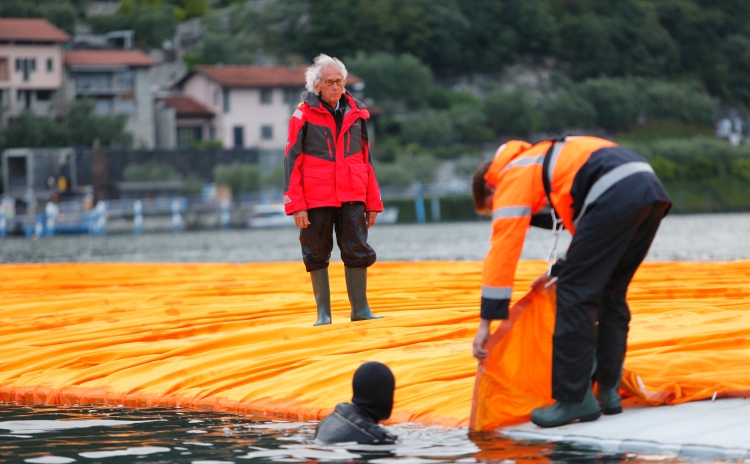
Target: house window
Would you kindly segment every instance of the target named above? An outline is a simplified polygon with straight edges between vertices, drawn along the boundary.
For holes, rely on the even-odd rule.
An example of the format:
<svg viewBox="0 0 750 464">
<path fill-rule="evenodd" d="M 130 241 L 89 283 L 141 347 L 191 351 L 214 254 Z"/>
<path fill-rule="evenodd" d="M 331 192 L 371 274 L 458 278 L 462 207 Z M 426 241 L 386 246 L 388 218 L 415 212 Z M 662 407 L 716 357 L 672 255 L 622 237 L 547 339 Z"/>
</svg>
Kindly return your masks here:
<svg viewBox="0 0 750 464">
<path fill-rule="evenodd" d="M 224 88 L 226 89 L 223 89 L 223 111 L 225 114 L 230 112 L 230 102 L 229 95 L 230 97 L 229 89 Z"/>
<path fill-rule="evenodd" d="M 51 100 L 52 95 L 52 91 L 50 90 L 38 90 L 36 93 L 36 97 L 37 101 L 47 101 Z"/>
<path fill-rule="evenodd" d="M 235 126 L 233 129 L 234 148 L 244 148 L 244 130 L 243 126 Z"/>
<path fill-rule="evenodd" d="M 265 88 L 260 90 L 260 100 L 261 104 L 266 105 L 268 105 L 272 103 L 272 89 Z"/>
<path fill-rule="evenodd" d="M 283 99 L 284 103 L 289 104 L 293 104 L 300 103 L 301 99 L 301 91 L 298 89 L 284 89 L 283 95 Z"/>
<path fill-rule="evenodd" d="M 20 58 L 16 58 L 15 64 L 15 68 L 16 72 L 23 73 L 23 81 L 26 82 L 30 80 L 30 74 L 36 71 L 36 59 Z"/>
<path fill-rule="evenodd" d="M 193 146 L 194 142 L 198 142 L 202 141 L 203 130 L 201 126 L 185 126 L 177 128 L 177 141 L 178 147 L 188 147 Z"/>
<path fill-rule="evenodd" d="M 53 60 L 52 58 L 48 58 L 46 62 L 47 73 L 48 72 L 52 72 L 54 69 L 53 64 Z"/>
<path fill-rule="evenodd" d="M 220 93 L 219 89 L 215 89 L 213 93 L 213 104 L 216 108 L 217 107 L 220 105 Z"/>
<path fill-rule="evenodd" d="M 273 127 L 270 125 L 265 125 L 261 126 L 261 138 L 264 140 L 269 140 L 273 139 Z"/>
<path fill-rule="evenodd" d="M 5 81 L 9 80 L 8 58 L 0 58 L 0 81 Z"/>
<path fill-rule="evenodd" d="M 214 141 L 216 138 L 216 131 L 214 126 L 210 126 L 209 129 L 209 139 L 210 141 Z"/>
<path fill-rule="evenodd" d="M 109 93 L 113 91 L 113 88 L 111 83 L 113 74 L 104 72 L 86 72 L 75 75 L 76 89 L 76 93 L 81 94 Z"/>
</svg>

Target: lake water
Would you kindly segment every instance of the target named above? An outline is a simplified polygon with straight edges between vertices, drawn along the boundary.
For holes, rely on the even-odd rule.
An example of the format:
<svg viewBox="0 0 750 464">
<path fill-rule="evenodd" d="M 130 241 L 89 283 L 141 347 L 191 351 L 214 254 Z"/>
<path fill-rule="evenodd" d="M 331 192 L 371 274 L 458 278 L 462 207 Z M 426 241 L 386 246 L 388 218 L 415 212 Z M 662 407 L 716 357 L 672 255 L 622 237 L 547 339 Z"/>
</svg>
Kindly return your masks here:
<svg viewBox="0 0 750 464">
<path fill-rule="evenodd" d="M 78 235 L 34 239 L 17 237 L 0 240 L 0 262 L 105 262 L 109 261 L 150 262 L 246 262 L 301 261 L 298 228 L 254 229 L 156 233 L 140 235 L 123 234 L 98 236 Z M 647 259 L 663 261 L 722 261 L 750 259 L 750 213 L 735 214 L 669 215 L 664 220 Z M 370 231 L 369 241 L 382 261 L 417 260 L 482 260 L 489 247 L 490 225 L 488 221 L 455 223 L 395 225 L 375 225 Z M 552 240 L 552 232 L 531 227 L 521 259 L 545 259 Z M 565 250 L 570 240 L 570 235 L 565 232 L 561 238 L 560 250 Z M 334 245 L 332 261 L 340 261 L 338 251 Z"/>
<path fill-rule="evenodd" d="M 211 411 L 165 408 L 131 409 L 108 406 L 74 406 L 54 407 L 1 404 L 0 409 L 0 462 L 59 463 L 188 463 L 199 464 L 255 462 L 367 462 L 377 464 L 429 464 L 447 462 L 562 462 L 566 463 L 603 462 L 700 462 L 679 456 L 614 453 L 556 443 L 515 441 L 495 434 L 470 435 L 465 428 L 428 427 L 416 424 L 395 424 L 387 427 L 401 438 L 396 446 L 318 446 L 312 440 L 316 423 L 284 421 L 269 417 L 241 415 Z M 297 229 L 184 232 L 142 235 L 64 236 L 37 239 L 11 238 L 0 241 L 0 259 L 4 262 L 82 262 L 86 261 L 179 262 L 230 262 L 301 261 Z M 719 261 L 750 259 L 750 214 L 720 214 L 673 216 L 666 217 L 649 254 L 648 260 Z M 381 260 L 481 260 L 489 247 L 490 222 L 472 222 L 418 225 L 376 225 L 370 232 L 370 242 Z M 529 232 L 522 259 L 545 259 L 551 242 L 551 232 L 533 229 Z M 564 234 L 559 249 L 564 250 L 571 238 Z M 340 262 L 337 249 L 332 259 Z"/>
</svg>

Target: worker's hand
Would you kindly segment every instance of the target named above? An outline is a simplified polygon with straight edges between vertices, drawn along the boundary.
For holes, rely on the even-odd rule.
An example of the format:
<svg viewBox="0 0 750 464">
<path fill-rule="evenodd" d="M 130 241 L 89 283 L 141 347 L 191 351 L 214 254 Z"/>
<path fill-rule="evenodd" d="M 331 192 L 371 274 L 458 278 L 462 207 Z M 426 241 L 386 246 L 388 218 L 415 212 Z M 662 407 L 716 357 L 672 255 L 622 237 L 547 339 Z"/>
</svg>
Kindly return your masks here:
<svg viewBox="0 0 750 464">
<path fill-rule="evenodd" d="M 535 291 L 540 291 L 548 287 L 557 281 L 557 277 L 552 277 L 546 272 L 539 277 L 530 285 L 532 289 L 537 290 Z"/>
<path fill-rule="evenodd" d="M 307 228 L 310 224 L 308 217 L 308 214 L 306 210 L 302 210 L 294 213 L 295 225 L 299 228 Z"/>
<path fill-rule="evenodd" d="M 375 225 L 378 212 L 376 211 L 369 211 L 367 212 L 366 213 L 366 222 L 368 230 L 371 226 Z"/>
<path fill-rule="evenodd" d="M 473 356 L 480 361 L 486 358 L 488 354 L 488 350 L 484 348 L 490 337 L 490 325 L 491 321 L 486 319 L 481 319 L 477 332 L 472 345 L 473 351 Z"/>
</svg>

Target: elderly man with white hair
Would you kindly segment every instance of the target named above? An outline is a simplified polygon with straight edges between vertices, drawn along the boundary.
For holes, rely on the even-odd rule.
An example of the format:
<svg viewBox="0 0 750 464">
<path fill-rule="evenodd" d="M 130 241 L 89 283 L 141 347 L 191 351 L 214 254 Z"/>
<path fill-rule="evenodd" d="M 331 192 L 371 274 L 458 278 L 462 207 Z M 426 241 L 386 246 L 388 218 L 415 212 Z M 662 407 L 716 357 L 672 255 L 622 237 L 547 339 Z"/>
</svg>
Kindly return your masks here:
<svg viewBox="0 0 750 464">
<path fill-rule="evenodd" d="M 296 225 L 300 228 L 300 239 L 304 264 L 311 277 L 318 315 L 315 325 L 331 324 L 331 311 L 328 267 L 333 244 L 333 231 L 345 266 L 345 277 L 351 308 L 350 320 L 355 321 L 379 318 L 372 314 L 366 296 L 367 270 L 376 260 L 375 251 L 367 244 L 368 228 L 375 224 L 377 215 L 383 208 L 368 141 L 367 122 L 370 116 L 364 104 L 354 98 L 345 88 L 347 73 L 345 65 L 339 60 L 320 53 L 305 73 L 307 91 L 302 96 L 303 100 L 290 119 L 285 157 L 284 200 L 286 213 L 294 216 Z"/>
</svg>

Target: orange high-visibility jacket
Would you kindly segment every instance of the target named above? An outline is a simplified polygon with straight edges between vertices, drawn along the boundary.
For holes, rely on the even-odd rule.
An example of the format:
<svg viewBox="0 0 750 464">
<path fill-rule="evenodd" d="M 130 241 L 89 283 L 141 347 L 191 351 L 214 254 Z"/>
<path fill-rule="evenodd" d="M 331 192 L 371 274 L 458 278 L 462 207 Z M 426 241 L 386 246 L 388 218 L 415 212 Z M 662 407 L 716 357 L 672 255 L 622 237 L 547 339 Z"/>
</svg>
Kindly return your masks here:
<svg viewBox="0 0 750 464">
<path fill-rule="evenodd" d="M 506 319 L 517 263 L 520 257 L 528 227 L 533 216 L 549 206 L 543 183 L 543 169 L 544 159 L 553 142 L 544 141 L 534 145 L 521 141 L 510 141 L 499 148 L 485 179 L 496 187 L 493 202 L 491 247 L 484 259 L 481 318 L 486 319 Z M 598 198 L 609 189 L 617 188 L 617 183 L 635 174 L 643 175 L 645 180 L 639 180 L 644 187 L 640 195 L 624 196 L 622 202 L 639 208 L 655 201 L 669 202 L 669 198 L 649 164 L 639 155 L 621 147 L 613 142 L 594 137 L 569 137 L 557 142 L 550 152 L 546 169 L 551 189 L 550 198 L 556 212 L 567 230 L 574 235 L 579 220 Z M 619 184 L 622 189 L 626 183 Z"/>
</svg>

